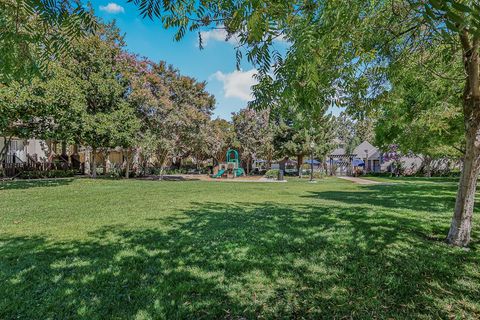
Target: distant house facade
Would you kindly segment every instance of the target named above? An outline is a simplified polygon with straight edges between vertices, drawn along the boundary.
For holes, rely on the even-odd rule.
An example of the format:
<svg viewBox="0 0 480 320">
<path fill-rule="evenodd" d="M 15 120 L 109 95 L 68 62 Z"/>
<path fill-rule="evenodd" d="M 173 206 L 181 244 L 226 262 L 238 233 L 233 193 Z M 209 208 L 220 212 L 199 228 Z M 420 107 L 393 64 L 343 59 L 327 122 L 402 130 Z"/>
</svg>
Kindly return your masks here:
<svg viewBox="0 0 480 320">
<path fill-rule="evenodd" d="M 379 149 L 375 147 L 367 141 L 364 141 L 354 149 L 352 153 L 355 154 L 355 157 L 362 160 L 364 164 L 364 168 L 366 173 L 372 173 L 370 172 L 378 173 L 382 171 L 383 158 L 382 153 Z"/>
<path fill-rule="evenodd" d="M 75 169 L 82 173 L 89 174 L 91 166 L 92 153 L 90 149 L 76 144 L 69 145 L 65 143 L 50 140 L 12 138 L 8 138 L 0 137 L 0 151 L 3 151 L 0 164 L 3 168 L 7 176 L 13 176 L 22 170 L 39 170 L 62 169 Z M 98 167 L 110 168 L 113 166 L 121 166 L 125 163 L 126 155 L 122 148 L 110 148 L 110 149 L 97 151 L 95 157 L 95 162 Z"/>
<path fill-rule="evenodd" d="M 327 156 L 327 167 L 330 175 L 353 175 L 361 173 L 369 173 L 394 172 L 395 168 L 395 164 L 392 160 L 385 159 L 383 152 L 378 148 L 367 141 L 364 141 L 353 149 L 352 153 L 347 153 L 344 148 L 341 147 L 334 150 Z M 412 173 L 418 171 L 422 165 L 422 161 L 421 157 L 415 156 L 403 156 L 400 160 L 402 167 Z"/>
<path fill-rule="evenodd" d="M 36 139 L 22 139 L 13 137 L 12 139 L 0 138 L 0 150 L 3 150 L 6 157 L 5 161 L 9 163 L 22 162 L 27 162 L 29 157 L 34 157 L 40 159 L 46 159 L 46 149 L 44 141 Z"/>
</svg>

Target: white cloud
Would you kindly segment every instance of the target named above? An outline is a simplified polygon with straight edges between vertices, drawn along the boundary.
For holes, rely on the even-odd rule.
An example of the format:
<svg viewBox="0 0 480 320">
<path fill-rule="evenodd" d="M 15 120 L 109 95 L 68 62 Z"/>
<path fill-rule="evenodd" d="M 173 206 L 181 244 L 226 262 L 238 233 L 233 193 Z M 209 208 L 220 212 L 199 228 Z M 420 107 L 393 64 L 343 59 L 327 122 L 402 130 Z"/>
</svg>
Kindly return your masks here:
<svg viewBox="0 0 480 320">
<path fill-rule="evenodd" d="M 201 31 L 200 34 L 202 39 L 202 43 L 205 48 L 209 41 L 214 41 L 225 42 L 229 43 L 233 45 L 237 45 L 239 41 L 238 38 L 238 34 L 233 34 L 227 41 L 228 34 L 222 25 L 218 27 L 218 28 L 206 31 Z M 288 43 L 288 41 L 283 34 L 279 34 L 273 41 L 275 43 Z"/>
<path fill-rule="evenodd" d="M 224 28 L 220 27 L 218 29 L 214 29 L 207 31 L 201 31 L 200 34 L 202 39 L 202 43 L 204 47 L 206 47 L 209 41 L 214 41 L 227 42 L 232 44 L 236 44 L 235 43 L 236 40 L 235 35 L 231 36 L 227 41 L 228 34 Z"/>
<path fill-rule="evenodd" d="M 123 7 L 115 3 L 111 2 L 112 3 L 108 3 L 106 6 L 100 6 L 100 10 L 109 13 L 113 14 L 124 13 L 125 11 Z"/>
<path fill-rule="evenodd" d="M 285 35 L 283 34 L 281 34 L 277 36 L 274 40 L 274 42 L 282 43 L 286 43 L 289 42 L 285 37 Z"/>
<path fill-rule="evenodd" d="M 218 71 L 211 76 L 213 78 L 223 83 L 223 88 L 225 98 L 238 98 L 244 101 L 249 101 L 253 99 L 251 86 L 257 84 L 257 80 L 253 77 L 257 73 L 257 69 L 252 69 L 248 71 L 234 71 L 230 73 L 225 73 Z"/>
</svg>

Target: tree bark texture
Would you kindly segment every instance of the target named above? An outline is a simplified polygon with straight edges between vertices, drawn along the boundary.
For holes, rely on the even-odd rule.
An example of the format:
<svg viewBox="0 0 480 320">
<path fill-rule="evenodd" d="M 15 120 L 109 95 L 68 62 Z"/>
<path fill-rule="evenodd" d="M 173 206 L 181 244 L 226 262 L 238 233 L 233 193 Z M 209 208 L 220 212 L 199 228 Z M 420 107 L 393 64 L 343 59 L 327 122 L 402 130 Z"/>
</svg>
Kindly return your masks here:
<svg viewBox="0 0 480 320">
<path fill-rule="evenodd" d="M 472 220 L 479 169 L 480 141 L 480 90 L 479 57 L 478 51 L 479 45 L 479 39 L 476 35 L 470 40 L 468 33 L 465 29 L 460 35 L 463 51 L 464 68 L 467 76 L 463 96 L 463 106 L 466 146 L 463 164 L 454 211 L 449 232 L 447 238 L 447 242 L 456 246 L 467 247 L 470 241 L 471 237 Z"/>
</svg>

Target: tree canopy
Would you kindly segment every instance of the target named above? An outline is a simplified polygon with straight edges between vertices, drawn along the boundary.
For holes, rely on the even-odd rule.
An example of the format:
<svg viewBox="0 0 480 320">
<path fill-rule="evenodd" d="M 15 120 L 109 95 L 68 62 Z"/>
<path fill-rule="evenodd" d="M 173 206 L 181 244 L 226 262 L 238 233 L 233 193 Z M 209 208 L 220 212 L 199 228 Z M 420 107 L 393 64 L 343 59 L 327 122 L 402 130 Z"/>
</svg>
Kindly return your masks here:
<svg viewBox="0 0 480 320">
<path fill-rule="evenodd" d="M 15 80 L 29 81 L 33 76 L 48 72 L 48 68 L 51 61 L 63 56 L 71 51 L 76 40 L 96 29 L 96 20 L 90 10 L 84 8 L 80 2 L 64 0 L 47 1 L 43 0 L 0 0 L 0 85 Z"/>
</svg>

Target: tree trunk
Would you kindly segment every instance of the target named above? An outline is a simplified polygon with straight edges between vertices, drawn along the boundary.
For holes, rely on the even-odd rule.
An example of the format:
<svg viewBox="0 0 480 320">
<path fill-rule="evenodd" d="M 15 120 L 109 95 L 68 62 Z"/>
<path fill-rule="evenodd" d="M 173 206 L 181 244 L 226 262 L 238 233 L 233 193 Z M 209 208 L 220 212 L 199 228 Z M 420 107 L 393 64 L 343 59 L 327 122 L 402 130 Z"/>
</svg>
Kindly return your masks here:
<svg viewBox="0 0 480 320">
<path fill-rule="evenodd" d="M 162 159 L 160 165 L 160 175 L 159 180 L 163 180 L 164 174 L 164 170 L 166 159 L 166 155 L 165 157 L 163 153 L 162 155 Z"/>
<path fill-rule="evenodd" d="M 478 175 L 479 175 L 479 152 L 478 147 L 475 146 L 476 134 L 469 133 L 471 134 L 467 134 L 467 146 L 459 185 L 457 195 L 454 214 L 451 222 L 451 226 L 447 238 L 447 242 L 453 245 L 465 247 L 469 244 L 471 236 L 472 219 L 474 206 Z"/>
<path fill-rule="evenodd" d="M 174 161 L 172 163 L 172 167 L 175 169 L 180 169 L 182 163 L 182 159 L 178 157 L 176 157 Z"/>
<path fill-rule="evenodd" d="M 129 157 L 129 149 L 127 149 L 126 152 L 126 167 L 125 178 L 128 179 L 129 179 L 130 164 Z"/>
<path fill-rule="evenodd" d="M 66 141 L 62 141 L 61 146 L 61 150 L 62 148 L 61 153 L 63 154 L 61 154 L 63 158 L 66 158 L 67 156 L 67 145 Z"/>
<path fill-rule="evenodd" d="M 84 157 L 84 172 L 82 172 L 86 175 L 90 175 L 91 173 L 91 167 L 90 158 L 91 156 L 89 148 L 85 148 Z"/>
<path fill-rule="evenodd" d="M 424 166 L 425 164 L 424 170 L 425 168 L 426 177 L 431 177 L 432 175 L 432 158 L 429 156 L 425 156 L 424 161 Z"/>
<path fill-rule="evenodd" d="M 7 137 L 4 137 L 4 144 L 3 148 L 0 152 L 0 160 L 1 172 L 1 176 L 6 176 L 6 168 L 5 170 L 7 159 L 8 145 L 10 144 L 11 138 L 11 137 L 8 138 L 8 142 L 7 139 Z"/>
<path fill-rule="evenodd" d="M 139 147 L 135 147 L 137 148 L 134 148 L 134 153 L 132 161 L 132 171 L 136 177 L 137 176 L 140 175 L 140 171 L 141 155 L 141 150 Z"/>
<path fill-rule="evenodd" d="M 106 176 L 108 174 L 109 170 L 109 158 L 108 160 L 109 156 L 109 152 L 107 150 L 105 153 L 104 151 L 103 157 L 104 163 L 103 174 Z"/>
<path fill-rule="evenodd" d="M 301 167 L 303 163 L 303 160 L 304 156 L 302 155 L 297 155 L 297 172 L 299 177 L 301 177 Z"/>
<path fill-rule="evenodd" d="M 96 162 L 96 148 L 93 148 L 92 151 L 92 169 L 91 176 L 94 180 L 97 176 L 97 172 L 96 172 L 97 167 Z"/>
<path fill-rule="evenodd" d="M 468 31 L 465 29 L 460 32 L 460 38 L 463 50 L 463 58 L 464 66 L 467 76 L 463 96 L 463 110 L 465 130 L 465 141 L 466 145 L 462 171 L 460 179 L 454 212 L 449 232 L 447 238 L 447 242 L 453 245 L 465 247 L 469 244 L 471 236 L 472 219 L 475 199 L 475 195 L 479 170 L 480 143 L 478 139 L 480 135 L 480 105 L 479 48 L 480 39 L 474 38 L 472 42 L 469 38 Z"/>
<path fill-rule="evenodd" d="M 9 148 L 12 138 L 10 135 L 7 140 L 7 137 L 4 137 L 4 145 L 2 151 L 1 149 L 0 159 L 2 162 L 5 161 L 5 164 L 7 159 Z"/>
</svg>

